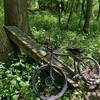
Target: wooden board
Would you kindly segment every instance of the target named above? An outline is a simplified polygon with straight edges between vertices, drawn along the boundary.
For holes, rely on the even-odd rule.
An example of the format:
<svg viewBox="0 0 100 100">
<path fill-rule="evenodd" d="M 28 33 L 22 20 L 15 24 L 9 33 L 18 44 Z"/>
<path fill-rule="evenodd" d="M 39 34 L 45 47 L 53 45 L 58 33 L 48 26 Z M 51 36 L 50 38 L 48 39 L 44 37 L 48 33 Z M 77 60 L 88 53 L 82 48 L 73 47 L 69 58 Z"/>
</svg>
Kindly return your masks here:
<svg viewBox="0 0 100 100">
<path fill-rule="evenodd" d="M 45 52 L 42 48 L 41 50 L 41 46 L 33 39 L 25 33 L 24 33 L 15 26 L 4 26 L 4 28 L 9 38 L 10 39 L 18 46 L 24 50 L 26 50 L 24 51 L 28 53 L 27 54 L 31 56 L 33 59 L 41 64 L 41 63 L 45 63 L 49 62 L 49 54 L 48 56 L 44 56 L 47 54 L 46 51 Z M 67 65 L 65 69 L 66 69 L 66 71 L 67 79 L 69 83 L 71 83 L 75 88 L 77 85 L 71 78 L 74 74 L 74 73 Z M 63 69 L 63 65 L 60 63 L 55 59 L 54 58 L 52 62 L 54 62 L 52 63 L 59 67 L 62 67 Z"/>
</svg>

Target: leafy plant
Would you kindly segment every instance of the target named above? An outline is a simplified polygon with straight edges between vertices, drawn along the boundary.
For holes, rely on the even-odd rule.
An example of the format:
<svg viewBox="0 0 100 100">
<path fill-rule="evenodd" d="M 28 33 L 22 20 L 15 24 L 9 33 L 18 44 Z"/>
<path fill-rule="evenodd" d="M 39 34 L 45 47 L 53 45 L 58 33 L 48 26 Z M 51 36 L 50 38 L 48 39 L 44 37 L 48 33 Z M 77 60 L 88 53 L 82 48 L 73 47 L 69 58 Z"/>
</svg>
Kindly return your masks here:
<svg viewBox="0 0 100 100">
<path fill-rule="evenodd" d="M 19 100 L 17 99 L 31 100 L 35 99 L 36 100 L 37 98 L 32 89 L 31 82 L 31 81 L 32 72 L 37 66 L 33 61 L 31 58 L 23 56 L 19 56 L 16 58 L 11 60 L 9 64 L 10 65 L 6 65 L 6 64 L 1 62 L 0 65 L 0 81 L 1 79 L 0 84 L 0 96 L 2 100 Z"/>
</svg>

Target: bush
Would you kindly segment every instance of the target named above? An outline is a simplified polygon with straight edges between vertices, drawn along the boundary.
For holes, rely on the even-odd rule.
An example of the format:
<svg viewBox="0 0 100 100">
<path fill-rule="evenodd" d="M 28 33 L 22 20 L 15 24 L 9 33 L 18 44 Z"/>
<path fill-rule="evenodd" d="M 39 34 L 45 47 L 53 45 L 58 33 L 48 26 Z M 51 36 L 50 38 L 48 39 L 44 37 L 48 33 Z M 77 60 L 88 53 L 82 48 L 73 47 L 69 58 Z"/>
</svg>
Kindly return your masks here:
<svg viewBox="0 0 100 100">
<path fill-rule="evenodd" d="M 21 99 L 28 100 L 34 100 L 32 99 L 36 100 L 37 98 L 34 93 L 31 86 L 31 79 L 33 68 L 34 70 L 37 65 L 31 60 L 32 59 L 24 56 L 20 56 L 16 58 L 11 60 L 8 65 L 4 64 L 5 63 L 0 62 L 0 97 L 1 97 L 0 99 L 3 100 L 17 100 Z"/>
</svg>

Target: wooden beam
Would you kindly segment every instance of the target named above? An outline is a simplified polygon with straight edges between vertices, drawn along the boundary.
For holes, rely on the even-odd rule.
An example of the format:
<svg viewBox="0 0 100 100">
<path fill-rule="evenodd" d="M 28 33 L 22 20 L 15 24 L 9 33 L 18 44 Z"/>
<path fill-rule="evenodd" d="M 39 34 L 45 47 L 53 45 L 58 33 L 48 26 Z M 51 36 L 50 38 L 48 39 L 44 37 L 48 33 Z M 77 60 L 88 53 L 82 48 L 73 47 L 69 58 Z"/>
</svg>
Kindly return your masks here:
<svg viewBox="0 0 100 100">
<path fill-rule="evenodd" d="M 41 50 L 41 46 L 33 39 L 25 33 L 24 33 L 15 26 L 4 26 L 6 32 L 9 38 L 10 39 L 21 48 L 26 51 L 28 55 L 29 55 L 35 60 L 41 64 L 42 63 L 48 63 L 49 61 L 50 56 L 48 55 L 49 56 L 44 56 L 48 53 L 42 49 Z M 74 73 L 67 65 L 65 69 L 66 69 L 66 74 L 68 77 L 67 81 L 68 80 L 71 84 L 73 84 L 74 87 L 75 85 L 75 83 L 72 79 L 71 81 L 71 77 L 75 74 Z M 60 63 L 55 59 L 54 58 L 52 62 L 54 62 L 52 63 L 59 67 L 62 67 L 63 69 L 63 65 Z"/>
</svg>

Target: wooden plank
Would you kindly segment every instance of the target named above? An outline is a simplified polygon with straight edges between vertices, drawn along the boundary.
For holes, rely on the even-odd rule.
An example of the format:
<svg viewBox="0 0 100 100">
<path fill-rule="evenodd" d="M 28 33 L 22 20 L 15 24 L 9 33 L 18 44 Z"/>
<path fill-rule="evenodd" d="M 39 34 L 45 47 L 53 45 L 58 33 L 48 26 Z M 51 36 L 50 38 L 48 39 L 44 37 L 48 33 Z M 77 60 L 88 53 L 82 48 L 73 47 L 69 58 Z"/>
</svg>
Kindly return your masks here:
<svg viewBox="0 0 100 100">
<path fill-rule="evenodd" d="M 24 33 L 15 26 L 4 26 L 6 32 L 9 38 L 16 44 L 21 48 L 25 50 L 27 53 L 28 54 L 35 60 L 41 64 L 42 62 L 45 63 L 49 62 L 49 54 L 48 56 L 44 56 L 47 54 L 45 50 L 44 52 L 43 48 L 42 50 L 39 44 L 33 39 L 25 33 Z M 74 81 L 70 79 L 72 78 L 71 77 L 75 74 L 74 73 L 67 65 L 65 69 L 66 69 L 66 74 L 68 77 L 68 82 L 72 84 L 73 84 L 74 88 L 76 86 Z M 52 63 L 58 66 L 58 67 L 62 67 L 63 69 L 63 65 L 60 63 L 55 59 L 53 59 Z"/>
</svg>

